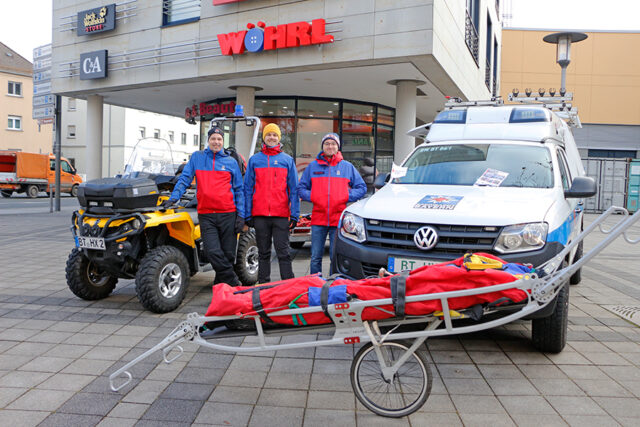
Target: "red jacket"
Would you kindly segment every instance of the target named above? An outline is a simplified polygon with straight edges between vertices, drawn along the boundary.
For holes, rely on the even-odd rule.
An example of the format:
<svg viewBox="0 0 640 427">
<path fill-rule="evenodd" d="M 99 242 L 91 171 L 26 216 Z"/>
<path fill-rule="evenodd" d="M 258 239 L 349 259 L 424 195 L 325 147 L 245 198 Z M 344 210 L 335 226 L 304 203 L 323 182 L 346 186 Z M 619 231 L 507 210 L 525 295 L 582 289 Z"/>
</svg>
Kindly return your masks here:
<svg viewBox="0 0 640 427">
<path fill-rule="evenodd" d="M 321 151 L 315 160 L 306 168 L 298 185 L 298 193 L 301 199 L 313 203 L 311 225 L 337 226 L 342 212 L 345 208 L 347 203 L 357 201 L 366 194 L 366 185 L 358 172 L 351 163 L 343 159 L 341 151 L 328 160 Z"/>
</svg>

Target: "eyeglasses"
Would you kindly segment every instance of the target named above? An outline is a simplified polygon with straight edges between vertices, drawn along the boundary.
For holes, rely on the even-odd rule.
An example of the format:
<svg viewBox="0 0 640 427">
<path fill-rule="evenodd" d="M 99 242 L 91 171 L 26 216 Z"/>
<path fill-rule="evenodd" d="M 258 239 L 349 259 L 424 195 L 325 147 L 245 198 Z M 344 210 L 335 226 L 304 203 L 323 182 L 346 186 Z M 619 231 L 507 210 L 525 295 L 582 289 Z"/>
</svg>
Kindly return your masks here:
<svg viewBox="0 0 640 427">
<path fill-rule="evenodd" d="M 338 146 L 338 143 L 334 141 L 325 141 L 323 144 L 323 145 L 328 146 Z"/>
</svg>

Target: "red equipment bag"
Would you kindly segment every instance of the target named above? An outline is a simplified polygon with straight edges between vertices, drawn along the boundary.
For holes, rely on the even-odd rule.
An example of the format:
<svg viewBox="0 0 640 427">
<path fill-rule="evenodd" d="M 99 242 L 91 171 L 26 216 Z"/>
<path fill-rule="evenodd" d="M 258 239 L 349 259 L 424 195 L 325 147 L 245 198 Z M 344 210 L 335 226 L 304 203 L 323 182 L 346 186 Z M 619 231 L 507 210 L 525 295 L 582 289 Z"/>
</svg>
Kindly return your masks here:
<svg viewBox="0 0 640 427">
<path fill-rule="evenodd" d="M 470 269 L 465 266 L 465 256 L 452 261 L 418 268 L 405 275 L 398 274 L 382 278 L 374 278 L 357 280 L 339 279 L 325 281 L 318 274 L 255 286 L 241 287 L 232 287 L 226 284 L 213 285 L 212 301 L 205 316 L 242 316 L 259 314 L 265 323 L 273 323 L 291 325 L 321 324 L 330 323 L 331 319 L 323 312 L 311 313 L 294 316 L 270 316 L 269 313 L 288 308 L 301 308 L 309 306 L 309 287 L 323 287 L 326 283 L 328 288 L 346 284 L 347 297 L 354 300 L 394 299 L 394 304 L 375 307 L 368 307 L 363 310 L 362 316 L 363 320 L 376 320 L 407 315 L 426 315 L 443 309 L 439 300 L 404 303 L 404 296 L 418 295 L 479 288 L 516 281 L 518 276 L 492 266 L 486 269 Z M 519 289 L 508 289 L 503 291 L 453 298 L 448 299 L 450 310 L 461 310 L 475 305 L 492 303 L 505 298 L 512 302 L 520 302 L 527 298 L 526 293 Z M 505 264 L 501 259 L 489 254 L 474 254 Z"/>
</svg>

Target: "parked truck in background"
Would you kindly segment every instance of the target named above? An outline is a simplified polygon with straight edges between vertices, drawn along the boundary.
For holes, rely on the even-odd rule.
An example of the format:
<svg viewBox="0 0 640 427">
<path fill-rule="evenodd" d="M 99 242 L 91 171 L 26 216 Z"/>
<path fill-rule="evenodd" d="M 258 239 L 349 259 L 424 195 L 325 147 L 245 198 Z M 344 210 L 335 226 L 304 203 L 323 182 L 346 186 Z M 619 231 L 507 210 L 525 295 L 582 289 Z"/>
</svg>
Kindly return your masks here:
<svg viewBox="0 0 640 427">
<path fill-rule="evenodd" d="M 42 154 L 13 151 L 0 151 L 0 194 L 5 197 L 10 197 L 14 191 L 27 194 L 31 198 L 36 198 L 41 191 L 48 192 L 52 185 L 55 185 L 55 157 L 51 154 Z M 61 191 L 69 193 L 75 197 L 77 193 L 78 184 L 82 183 L 82 179 L 66 158 L 61 158 Z"/>
</svg>

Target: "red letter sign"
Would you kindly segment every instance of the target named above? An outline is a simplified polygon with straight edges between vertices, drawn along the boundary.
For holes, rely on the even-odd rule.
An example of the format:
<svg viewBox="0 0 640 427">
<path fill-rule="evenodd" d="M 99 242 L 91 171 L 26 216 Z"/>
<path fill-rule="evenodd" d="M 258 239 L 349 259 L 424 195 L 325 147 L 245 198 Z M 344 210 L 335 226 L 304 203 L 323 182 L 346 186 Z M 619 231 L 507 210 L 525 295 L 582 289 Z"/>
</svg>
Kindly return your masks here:
<svg viewBox="0 0 640 427">
<path fill-rule="evenodd" d="M 244 39 L 247 32 L 246 30 L 235 33 L 221 34 L 217 35 L 221 50 L 223 55 L 242 54 L 245 48 L 244 43 Z"/>
</svg>

